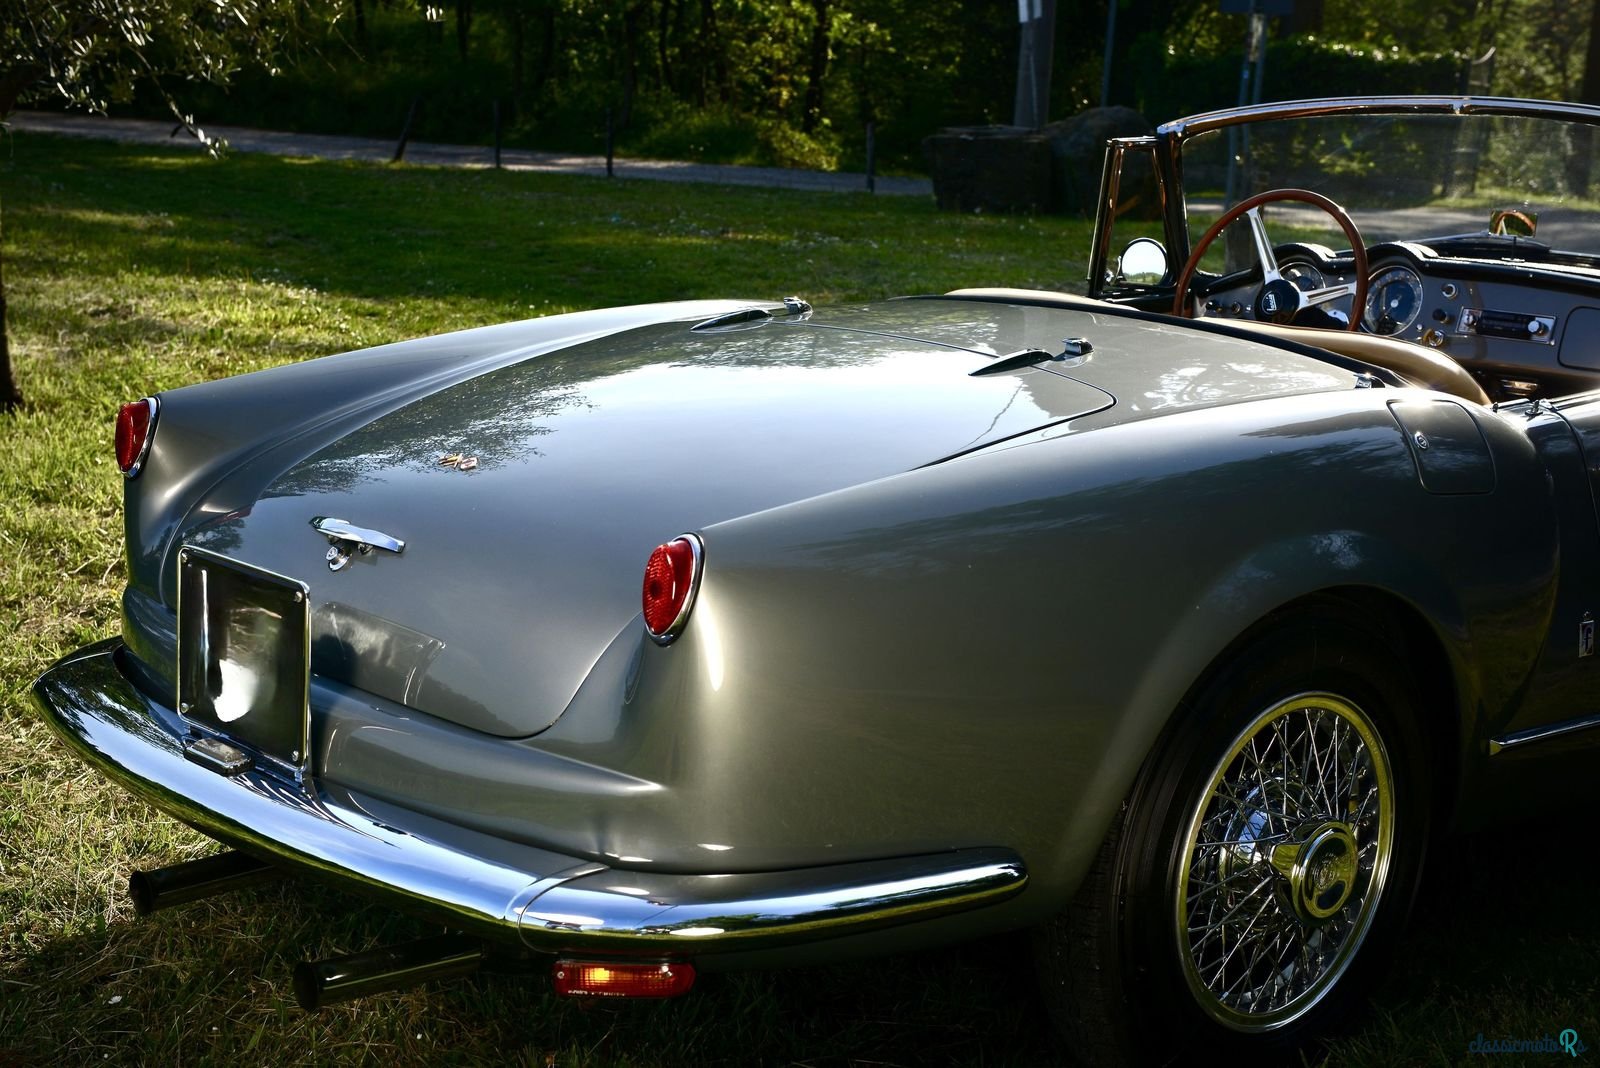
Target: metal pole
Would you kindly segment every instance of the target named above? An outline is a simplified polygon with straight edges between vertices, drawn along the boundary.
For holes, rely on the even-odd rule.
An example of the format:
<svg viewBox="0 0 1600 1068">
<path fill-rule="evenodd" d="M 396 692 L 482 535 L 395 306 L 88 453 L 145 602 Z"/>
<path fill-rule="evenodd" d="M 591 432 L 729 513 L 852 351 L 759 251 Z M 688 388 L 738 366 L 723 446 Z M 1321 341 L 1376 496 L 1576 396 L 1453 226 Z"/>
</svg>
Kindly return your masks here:
<svg viewBox="0 0 1600 1068">
<path fill-rule="evenodd" d="M 497 97 L 493 102 L 493 125 L 494 129 L 493 156 L 495 169 L 500 169 L 502 165 L 502 153 L 501 149 L 502 143 L 502 117 L 500 103 Z"/>
<path fill-rule="evenodd" d="M 1102 81 L 1100 99 L 1100 105 L 1104 107 L 1109 106 L 1111 83 L 1111 65 L 1112 61 L 1118 0 L 1107 0 L 1107 19 L 1102 70 Z"/>
<path fill-rule="evenodd" d="M 1245 55 L 1241 66 L 1237 104 L 1241 109 L 1250 101 L 1252 74 L 1255 63 L 1257 43 L 1257 21 L 1261 18 L 1256 11 L 1256 2 L 1252 0 L 1250 8 Z M 1228 128 L 1228 164 L 1225 187 L 1224 208 L 1231 207 L 1236 199 L 1240 150 L 1240 144 L 1237 125 Z"/>
<path fill-rule="evenodd" d="M 1264 75 L 1264 65 L 1267 42 L 1267 15 L 1258 12 L 1251 15 L 1251 42 L 1255 60 L 1255 67 L 1252 91 L 1252 103 L 1259 104 L 1262 99 Z"/>
<path fill-rule="evenodd" d="M 875 193 L 875 123 L 869 120 L 866 125 L 866 185 L 869 193 Z"/>
<path fill-rule="evenodd" d="M 414 96 L 410 104 L 399 141 L 391 162 L 400 162 L 403 158 L 420 103 L 421 95 Z"/>
<path fill-rule="evenodd" d="M 608 178 L 614 177 L 614 133 L 613 110 L 609 106 L 606 111 L 606 174 Z"/>
<path fill-rule="evenodd" d="M 1048 120 L 1055 9 L 1055 0 L 1017 0 L 1020 30 L 1017 87 L 1014 111 L 1014 125 L 1035 130 Z"/>
</svg>

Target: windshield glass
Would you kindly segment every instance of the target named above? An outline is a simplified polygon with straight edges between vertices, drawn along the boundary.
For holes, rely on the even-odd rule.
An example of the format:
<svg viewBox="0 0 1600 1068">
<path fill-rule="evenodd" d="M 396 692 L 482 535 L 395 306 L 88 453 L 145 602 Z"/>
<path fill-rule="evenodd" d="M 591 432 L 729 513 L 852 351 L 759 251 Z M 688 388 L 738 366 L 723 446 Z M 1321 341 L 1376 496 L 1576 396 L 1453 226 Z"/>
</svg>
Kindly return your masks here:
<svg viewBox="0 0 1600 1068">
<path fill-rule="evenodd" d="M 1468 114 L 1390 115 L 1347 114 L 1258 121 L 1200 133 L 1184 141 L 1181 155 L 1192 242 L 1229 205 L 1256 193 L 1279 188 L 1307 188 L 1331 198 L 1351 214 L 1366 243 L 1497 233 L 1508 246 L 1515 234 L 1569 253 L 1600 254 L 1600 168 L 1595 159 L 1600 137 L 1592 126 L 1547 117 Z M 1326 214 L 1307 204 L 1283 203 L 1265 209 L 1274 226 L 1272 239 L 1318 242 L 1341 250 L 1350 244 Z"/>
</svg>

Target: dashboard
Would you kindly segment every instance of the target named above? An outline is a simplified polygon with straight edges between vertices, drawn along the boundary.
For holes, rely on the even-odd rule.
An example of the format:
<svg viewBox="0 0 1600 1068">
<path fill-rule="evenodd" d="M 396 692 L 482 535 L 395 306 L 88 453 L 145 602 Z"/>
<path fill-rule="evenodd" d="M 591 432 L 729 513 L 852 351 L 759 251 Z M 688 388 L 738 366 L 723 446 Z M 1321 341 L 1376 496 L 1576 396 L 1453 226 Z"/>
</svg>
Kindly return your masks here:
<svg viewBox="0 0 1600 1068">
<path fill-rule="evenodd" d="M 1560 396 L 1600 387 L 1600 265 L 1590 257 L 1567 256 L 1527 241 L 1507 247 L 1505 240 L 1468 235 L 1422 242 L 1390 242 L 1369 247 L 1368 289 L 1362 308 L 1353 308 L 1350 293 L 1299 313 L 1295 324 L 1346 329 L 1354 316 L 1359 330 L 1427 346 L 1455 359 L 1497 400 Z M 1316 244 L 1285 244 L 1274 249 L 1282 275 L 1303 292 L 1350 284 L 1354 279 L 1353 259 Z M 1205 316 L 1249 319 L 1260 282 L 1259 270 L 1217 278 L 1200 293 Z"/>
</svg>

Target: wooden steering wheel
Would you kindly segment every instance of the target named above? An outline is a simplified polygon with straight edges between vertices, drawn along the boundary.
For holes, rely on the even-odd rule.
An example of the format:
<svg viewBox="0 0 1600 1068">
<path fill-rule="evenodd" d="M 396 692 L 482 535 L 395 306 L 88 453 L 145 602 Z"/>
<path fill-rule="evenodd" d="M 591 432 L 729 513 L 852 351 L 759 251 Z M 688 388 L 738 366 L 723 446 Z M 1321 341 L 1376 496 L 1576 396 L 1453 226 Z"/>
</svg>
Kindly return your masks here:
<svg viewBox="0 0 1600 1068">
<path fill-rule="evenodd" d="M 1356 331 L 1363 315 L 1368 285 L 1368 260 L 1364 243 L 1353 221 L 1345 210 L 1329 198 L 1305 189 L 1284 188 L 1265 191 L 1245 199 L 1223 214 L 1196 243 L 1179 276 L 1171 314 L 1190 317 L 1188 289 L 1200 261 L 1214 240 L 1225 227 L 1242 216 L 1248 216 L 1255 251 L 1263 273 L 1262 283 L 1251 306 L 1251 316 L 1258 321 L 1288 324 L 1300 310 L 1328 303 L 1347 294 L 1353 297 L 1351 315 L 1346 329 Z M 1299 201 L 1318 207 L 1332 217 L 1348 238 L 1354 259 L 1355 281 L 1304 292 L 1280 273 L 1259 209 L 1262 205 L 1279 201 Z"/>
</svg>

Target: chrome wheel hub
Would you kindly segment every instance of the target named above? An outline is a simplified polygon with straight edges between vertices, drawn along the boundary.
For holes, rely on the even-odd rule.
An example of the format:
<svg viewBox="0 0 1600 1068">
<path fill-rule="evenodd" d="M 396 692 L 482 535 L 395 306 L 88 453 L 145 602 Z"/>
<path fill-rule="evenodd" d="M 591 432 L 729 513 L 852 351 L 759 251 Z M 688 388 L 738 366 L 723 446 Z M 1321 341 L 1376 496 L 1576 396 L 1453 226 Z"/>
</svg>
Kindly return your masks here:
<svg viewBox="0 0 1600 1068">
<path fill-rule="evenodd" d="M 1290 909 L 1305 924 L 1321 924 L 1337 916 L 1352 895 L 1359 872 L 1359 858 L 1354 833 L 1347 824 L 1329 822 L 1315 827 L 1297 842 L 1285 842 L 1271 848 L 1270 863 L 1286 881 L 1280 888 Z"/>
<path fill-rule="evenodd" d="M 1394 786 L 1383 743 L 1368 717 L 1353 703 L 1331 694 L 1300 694 L 1263 711 L 1236 739 L 1214 770 L 1208 787 L 1191 813 L 1175 898 L 1178 949 L 1191 993 L 1209 1016 L 1232 1029 L 1249 1032 L 1272 1030 L 1294 1021 L 1320 1001 L 1344 973 L 1370 927 L 1389 866 L 1394 832 Z"/>
</svg>

